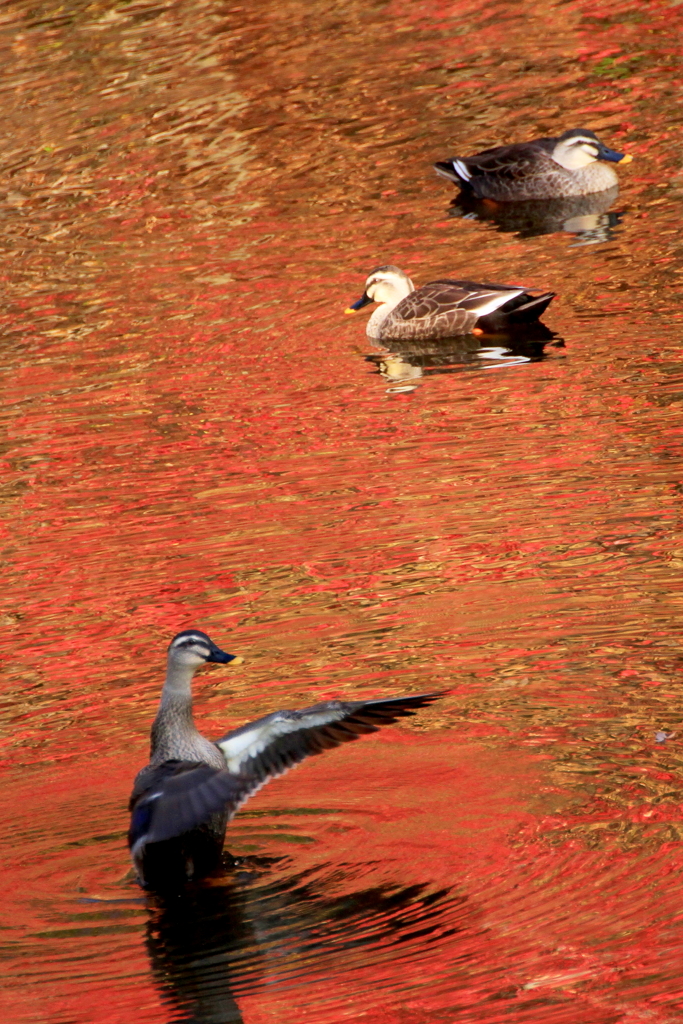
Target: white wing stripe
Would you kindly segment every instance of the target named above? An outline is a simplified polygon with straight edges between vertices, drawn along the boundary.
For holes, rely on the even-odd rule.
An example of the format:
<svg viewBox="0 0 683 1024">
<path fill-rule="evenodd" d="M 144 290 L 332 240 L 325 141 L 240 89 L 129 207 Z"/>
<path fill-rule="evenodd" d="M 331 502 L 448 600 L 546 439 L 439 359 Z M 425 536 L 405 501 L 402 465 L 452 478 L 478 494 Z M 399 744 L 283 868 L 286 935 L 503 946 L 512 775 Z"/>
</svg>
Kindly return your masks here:
<svg viewBox="0 0 683 1024">
<path fill-rule="evenodd" d="M 520 288 L 502 292 L 483 293 L 475 299 L 481 299 L 481 303 L 477 302 L 473 309 L 480 317 L 492 312 L 500 306 L 511 299 L 523 293 L 524 289 Z"/>
<path fill-rule="evenodd" d="M 326 725 L 343 719 L 348 713 L 343 709 L 326 709 L 326 711 L 294 717 L 284 714 L 271 716 L 269 721 L 255 724 L 253 728 L 246 730 L 217 742 L 225 758 L 227 766 L 231 772 L 239 773 L 249 760 L 260 755 L 280 737 L 305 730 Z"/>
<path fill-rule="evenodd" d="M 466 166 L 461 160 L 457 159 L 453 159 L 451 162 L 454 169 L 457 174 L 463 179 L 467 181 L 471 180 L 471 173 Z"/>
</svg>

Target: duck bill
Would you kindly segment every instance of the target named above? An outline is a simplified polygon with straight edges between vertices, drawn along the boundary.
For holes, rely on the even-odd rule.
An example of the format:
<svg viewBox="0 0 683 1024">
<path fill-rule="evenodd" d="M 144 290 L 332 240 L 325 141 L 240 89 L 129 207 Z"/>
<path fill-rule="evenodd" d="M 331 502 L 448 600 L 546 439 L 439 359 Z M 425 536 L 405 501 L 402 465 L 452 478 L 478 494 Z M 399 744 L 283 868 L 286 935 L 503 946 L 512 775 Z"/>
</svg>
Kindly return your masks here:
<svg viewBox="0 0 683 1024">
<path fill-rule="evenodd" d="M 618 163 L 630 163 L 632 159 L 630 155 L 617 152 L 601 144 L 598 151 L 598 158 L 606 161 Z"/>
<path fill-rule="evenodd" d="M 354 313 L 373 301 L 365 292 L 358 301 L 348 307 L 345 311 L 346 314 L 350 314 Z"/>
<path fill-rule="evenodd" d="M 227 663 L 239 660 L 236 656 L 225 652 L 216 646 L 213 646 L 210 656 L 206 660 L 211 663 L 227 664 Z"/>
</svg>

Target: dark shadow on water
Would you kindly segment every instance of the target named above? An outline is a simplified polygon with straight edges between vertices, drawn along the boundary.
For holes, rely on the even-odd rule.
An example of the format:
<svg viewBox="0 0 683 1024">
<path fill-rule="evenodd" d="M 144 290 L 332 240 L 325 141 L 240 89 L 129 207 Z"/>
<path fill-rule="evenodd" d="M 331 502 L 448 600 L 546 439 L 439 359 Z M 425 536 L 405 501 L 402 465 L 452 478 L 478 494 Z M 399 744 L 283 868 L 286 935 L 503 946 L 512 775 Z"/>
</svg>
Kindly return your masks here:
<svg viewBox="0 0 683 1024">
<path fill-rule="evenodd" d="M 462 191 L 453 201 L 448 211 L 450 217 L 477 220 L 494 224 L 499 232 L 516 233 L 520 239 L 564 231 L 575 236 L 574 246 L 610 241 L 614 236 L 614 231 L 620 223 L 624 211 L 608 211 L 620 192 L 617 185 L 611 189 L 590 195 L 546 200 L 503 202 L 477 198 Z"/>
<path fill-rule="evenodd" d="M 278 860 L 250 858 L 235 865 L 225 876 L 170 896 L 149 896 L 147 942 L 153 975 L 165 1001 L 172 1009 L 170 1020 L 184 1024 L 238 1024 L 243 1020 L 238 1003 L 239 996 L 283 983 L 289 988 L 297 978 L 303 988 L 307 973 L 330 975 L 395 957 L 399 948 L 404 956 L 413 944 L 420 956 L 428 946 L 462 930 L 461 909 L 466 897 L 423 885 L 370 885 L 354 882 L 359 865 L 328 867 L 312 875 L 282 875 Z"/>
<path fill-rule="evenodd" d="M 493 334 L 460 336 L 452 339 L 428 340 L 411 340 L 387 343 L 392 347 L 365 356 L 366 361 L 374 365 L 379 373 L 391 386 L 391 391 L 404 391 L 414 388 L 421 378 L 436 374 L 458 372 L 468 369 L 479 369 L 510 366 L 539 361 L 544 358 L 546 347 L 557 349 L 564 348 L 564 341 L 541 322 L 534 322 Z"/>
</svg>

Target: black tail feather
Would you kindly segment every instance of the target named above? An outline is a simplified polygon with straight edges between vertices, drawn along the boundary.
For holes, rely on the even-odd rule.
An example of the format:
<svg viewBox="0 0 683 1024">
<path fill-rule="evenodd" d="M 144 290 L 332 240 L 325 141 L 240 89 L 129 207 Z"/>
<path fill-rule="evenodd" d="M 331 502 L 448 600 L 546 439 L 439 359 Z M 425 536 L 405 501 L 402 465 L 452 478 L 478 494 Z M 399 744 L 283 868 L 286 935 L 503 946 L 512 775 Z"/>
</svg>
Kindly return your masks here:
<svg viewBox="0 0 683 1024">
<path fill-rule="evenodd" d="M 527 300 L 511 311 L 508 317 L 509 322 L 514 323 L 528 322 L 535 321 L 541 317 L 557 293 L 549 292 L 538 296 L 530 296 L 526 294 L 520 297 Z"/>
<path fill-rule="evenodd" d="M 485 331 L 498 331 L 537 322 L 557 293 L 550 292 L 537 296 L 533 296 L 526 292 L 513 298 L 491 313 L 477 320 L 477 326 Z"/>
</svg>

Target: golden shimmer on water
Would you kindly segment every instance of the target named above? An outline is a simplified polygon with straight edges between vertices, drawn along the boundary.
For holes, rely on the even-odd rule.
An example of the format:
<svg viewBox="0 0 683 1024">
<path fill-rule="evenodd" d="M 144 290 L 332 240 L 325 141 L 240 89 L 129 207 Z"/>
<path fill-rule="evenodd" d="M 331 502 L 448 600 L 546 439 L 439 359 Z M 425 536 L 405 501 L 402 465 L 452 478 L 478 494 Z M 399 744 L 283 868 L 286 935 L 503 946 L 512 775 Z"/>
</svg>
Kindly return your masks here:
<svg viewBox="0 0 683 1024">
<path fill-rule="evenodd" d="M 1 10 L 2 435 L 3 831 L 4 978 L 0 1017 L 9 1024 L 161 1024 L 167 1020 L 264 1024 L 296 1016 L 320 1024 L 363 1018 L 375 1024 L 464 1022 L 668 1024 L 681 1018 L 681 566 L 682 229 L 683 147 L 680 130 L 683 4 L 663 0 L 476 2 L 261 2 L 252 6 L 181 0 L 55 3 L 8 2 Z M 315 760 L 261 792 L 230 826 L 228 847 L 242 862 L 225 883 L 198 890 L 173 907 L 145 898 L 130 879 L 125 805 L 134 772 L 144 762 L 169 638 L 194 625 L 245 660 L 234 672 L 206 671 L 195 683 L 197 721 L 211 737 L 280 706 L 450 688 L 450 697 L 412 721 Z M 634 161 L 618 168 L 620 192 L 592 235 L 576 225 L 547 234 L 454 214 L 454 189 L 431 171 L 434 160 L 583 126 Z M 482 359 L 478 349 L 410 354 L 378 352 L 365 337 L 365 314 L 343 316 L 374 265 L 398 264 L 418 283 L 450 275 L 559 292 L 544 318 L 555 339 L 529 363 Z"/>
</svg>

